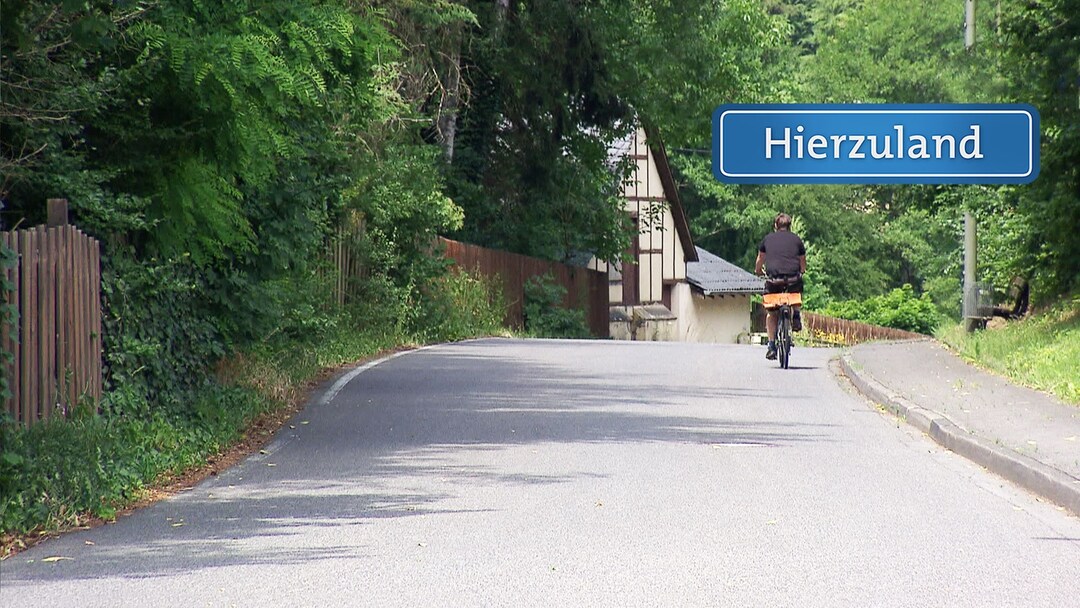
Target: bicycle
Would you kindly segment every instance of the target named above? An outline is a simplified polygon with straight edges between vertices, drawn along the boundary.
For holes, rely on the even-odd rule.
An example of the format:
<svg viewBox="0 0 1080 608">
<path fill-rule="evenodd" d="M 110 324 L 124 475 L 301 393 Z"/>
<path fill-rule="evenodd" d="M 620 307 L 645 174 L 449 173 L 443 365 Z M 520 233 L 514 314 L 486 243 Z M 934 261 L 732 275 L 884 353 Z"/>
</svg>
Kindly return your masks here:
<svg viewBox="0 0 1080 608">
<path fill-rule="evenodd" d="M 778 318 L 775 341 L 779 363 L 782 369 L 788 369 L 790 360 L 790 352 L 793 345 L 792 327 L 793 325 L 794 307 L 801 307 L 801 292 L 781 292 L 764 294 L 763 298 L 765 309 L 777 309 Z M 799 277 L 776 279 L 766 279 L 767 283 L 776 286 L 782 286 L 786 289 L 790 286 L 798 283 Z"/>
</svg>

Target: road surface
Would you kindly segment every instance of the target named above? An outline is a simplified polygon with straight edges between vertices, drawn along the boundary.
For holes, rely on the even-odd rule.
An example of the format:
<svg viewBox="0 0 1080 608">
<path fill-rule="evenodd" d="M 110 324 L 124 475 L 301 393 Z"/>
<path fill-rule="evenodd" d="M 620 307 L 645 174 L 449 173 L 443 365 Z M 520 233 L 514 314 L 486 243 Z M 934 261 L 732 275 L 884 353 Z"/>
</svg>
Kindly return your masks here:
<svg viewBox="0 0 1080 608">
<path fill-rule="evenodd" d="M 41 544 L 0 564 L 0 605 L 5 607 L 224 606 L 972 606 L 1076 606 L 1080 591 L 1080 522 L 936 445 L 844 388 L 830 369 L 835 350 L 795 349 L 789 371 L 765 360 L 762 347 L 658 343 L 496 340 L 437 346 L 395 357 L 338 384 L 334 397 L 309 406 L 258 456 L 177 496 L 108 525 Z"/>
</svg>

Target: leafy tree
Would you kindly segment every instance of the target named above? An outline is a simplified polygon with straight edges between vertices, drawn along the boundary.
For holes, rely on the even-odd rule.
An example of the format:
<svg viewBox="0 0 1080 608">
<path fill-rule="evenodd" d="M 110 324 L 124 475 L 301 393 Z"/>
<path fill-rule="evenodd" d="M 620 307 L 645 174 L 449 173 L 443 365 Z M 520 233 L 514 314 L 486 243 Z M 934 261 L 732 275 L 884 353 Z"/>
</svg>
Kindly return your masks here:
<svg viewBox="0 0 1080 608">
<path fill-rule="evenodd" d="M 116 48 L 116 40 L 144 11 L 136 7 L 114 8 L 111 2 L 72 3 L 11 0 L 0 5 L 0 59 L 3 63 L 0 79 L 0 192 L 5 226 L 10 228 L 22 221 L 44 221 L 44 199 L 66 193 L 72 198 L 100 197 L 100 184 L 107 176 L 101 171 L 87 168 L 85 160 L 93 151 L 85 142 L 81 126 L 99 115 L 99 100 L 113 97 L 121 85 L 116 70 L 100 67 L 99 62 Z"/>
<path fill-rule="evenodd" d="M 973 102 L 992 100 L 994 92 L 985 81 L 985 72 L 972 69 L 981 56 L 973 56 L 965 52 L 963 38 L 964 6 L 961 1 L 946 5 L 926 0 L 893 0 L 889 2 L 842 2 L 836 14 L 819 4 L 814 38 L 817 49 L 803 72 L 810 101 L 829 103 L 912 103 Z M 975 87 L 973 80 L 979 78 L 982 83 Z"/>
<path fill-rule="evenodd" d="M 1004 2 L 1002 10 L 1002 27 L 1005 50 L 1003 61 L 1012 99 L 1033 104 L 1039 109 L 1042 129 L 1041 175 L 1032 185 L 1014 192 L 1019 201 L 1015 216 L 1019 221 L 1021 234 L 1028 254 L 1024 261 L 1026 269 L 1043 277 L 1045 285 L 1036 285 L 1039 292 L 1050 295 L 1080 289 L 1080 240 L 1076 236 L 1076 227 L 1080 225 L 1080 107 L 1080 26 L 1076 16 L 1080 11 L 1080 0 L 1033 0 L 1025 2 Z"/>
<path fill-rule="evenodd" d="M 113 383 L 137 383 L 146 397 L 176 401 L 182 392 L 204 380 L 208 364 L 231 349 L 272 334 L 298 318 L 290 311 L 317 301 L 312 274 L 331 226 L 361 190 L 353 185 L 369 142 L 356 135 L 390 122 L 402 111 L 393 88 L 398 48 L 379 15 L 364 6 L 350 7 L 341 2 L 237 2 L 162 0 L 151 4 L 42 2 L 4 3 L 5 105 L 2 113 L 5 211 L 11 222 L 41 219 L 44 198 L 63 195 L 72 200 L 76 223 L 105 241 L 106 352 Z M 21 92 L 8 98 L 7 88 Z"/>
<path fill-rule="evenodd" d="M 535 0 L 521 3 L 469 4 L 480 26 L 472 30 L 461 62 L 471 101 L 460 114 L 449 180 L 450 196 L 466 210 L 461 239 L 560 260 L 584 249 L 610 259 L 624 252 L 629 233 L 606 152 L 612 142 L 624 136 L 639 118 L 657 125 L 670 143 L 707 142 L 710 112 L 720 101 L 750 94 L 764 80 L 756 69 L 767 49 L 780 43 L 785 32 L 781 22 L 769 18 L 759 3 L 748 0 L 696 2 L 665 0 L 583 3 L 560 0 Z"/>
</svg>

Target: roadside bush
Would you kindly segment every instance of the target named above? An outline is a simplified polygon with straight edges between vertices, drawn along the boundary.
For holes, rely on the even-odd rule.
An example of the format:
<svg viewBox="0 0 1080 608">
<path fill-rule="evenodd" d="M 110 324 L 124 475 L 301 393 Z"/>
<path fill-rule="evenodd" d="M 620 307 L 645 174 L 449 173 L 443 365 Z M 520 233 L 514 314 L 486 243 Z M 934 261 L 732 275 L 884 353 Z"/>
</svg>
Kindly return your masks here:
<svg viewBox="0 0 1080 608">
<path fill-rule="evenodd" d="M 227 341 L 213 315 L 207 308 L 206 280 L 188 259 L 160 260 L 156 259 L 138 260 L 130 250 L 117 248 L 102 256 L 103 344 L 106 394 L 120 390 L 121 396 L 113 406 L 114 412 L 122 405 L 153 403 L 155 407 L 174 411 L 182 407 L 196 390 L 207 382 L 210 365 L 226 353 Z M 138 399 L 131 398 L 131 394 L 139 395 Z"/>
<path fill-rule="evenodd" d="M 911 284 L 906 284 L 902 287 L 895 289 L 886 294 L 861 300 L 834 301 L 820 311 L 825 315 L 926 334 L 931 334 L 942 318 L 935 305 L 927 292 L 916 298 Z"/>
<path fill-rule="evenodd" d="M 452 270 L 443 275 L 432 279 L 428 284 L 417 290 L 408 326 L 412 334 L 421 342 L 437 342 L 459 340 L 474 337 L 502 333 L 506 330 L 503 324 L 506 307 L 501 286 L 494 281 L 467 271 Z"/>
<path fill-rule="evenodd" d="M 172 416 L 145 408 L 146 415 L 88 415 L 68 419 L 58 418 L 36 424 L 28 428 L 17 426 L 9 417 L 0 423 L 0 531 L 24 533 L 39 527 L 53 529 L 82 523 L 87 514 L 105 518 L 114 517 L 117 509 L 139 496 L 142 490 L 163 474 L 178 472 L 201 463 L 236 440 L 247 423 L 267 408 L 267 403 L 251 390 L 217 387 L 198 393 L 192 405 L 194 415 L 186 417 Z"/>
<path fill-rule="evenodd" d="M 591 337 L 584 310 L 577 308 L 565 308 L 563 304 L 566 297 L 566 289 L 560 285 L 556 284 L 550 274 L 539 277 L 532 277 L 525 285 L 524 317 L 525 331 L 532 336 L 547 338 L 587 338 Z"/>
</svg>

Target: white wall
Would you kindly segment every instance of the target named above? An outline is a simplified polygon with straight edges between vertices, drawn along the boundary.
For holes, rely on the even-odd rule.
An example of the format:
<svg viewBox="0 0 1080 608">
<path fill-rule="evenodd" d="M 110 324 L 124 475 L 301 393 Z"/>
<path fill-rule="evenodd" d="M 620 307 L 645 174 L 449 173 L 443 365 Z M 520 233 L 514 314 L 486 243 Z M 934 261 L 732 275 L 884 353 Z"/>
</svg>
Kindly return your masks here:
<svg viewBox="0 0 1080 608">
<path fill-rule="evenodd" d="M 678 318 L 678 335 L 677 340 L 691 342 L 726 343 L 735 343 L 749 338 L 751 305 L 749 295 L 740 294 L 706 297 L 692 292 L 687 283 L 677 285 L 673 294 L 672 306 Z"/>
</svg>

